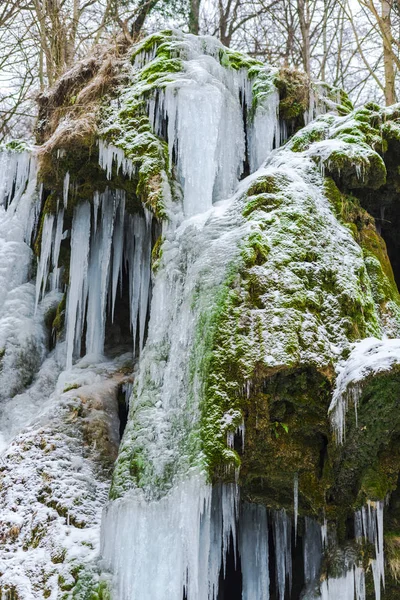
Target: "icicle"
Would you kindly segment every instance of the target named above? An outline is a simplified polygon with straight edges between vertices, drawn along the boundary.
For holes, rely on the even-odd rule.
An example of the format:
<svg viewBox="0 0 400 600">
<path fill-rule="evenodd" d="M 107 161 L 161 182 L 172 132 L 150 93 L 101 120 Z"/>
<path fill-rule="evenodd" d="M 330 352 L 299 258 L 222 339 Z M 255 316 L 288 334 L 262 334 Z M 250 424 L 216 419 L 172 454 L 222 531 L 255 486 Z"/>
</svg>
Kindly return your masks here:
<svg viewBox="0 0 400 600">
<path fill-rule="evenodd" d="M 355 588 L 355 576 L 354 569 L 349 569 L 342 577 L 336 578 L 331 578 L 324 580 L 321 584 L 321 600 L 354 600 Z M 356 600 L 364 600 L 360 595 L 360 599 Z"/>
<path fill-rule="evenodd" d="M 328 519 L 324 518 L 324 522 L 322 526 L 321 524 L 321 533 L 322 545 L 323 549 L 326 549 L 327 548 L 328 540 L 328 527 L 327 520 Z"/>
<path fill-rule="evenodd" d="M 232 484 L 217 486 L 212 490 L 200 477 L 192 477 L 175 486 L 168 495 L 158 500 L 147 502 L 140 494 L 127 496 L 113 503 L 104 512 L 102 532 L 102 554 L 106 567 L 118 573 L 117 596 L 119 600 L 141 600 L 146 589 L 146 597 L 156 600 L 163 600 L 167 598 L 182 598 L 184 588 L 188 600 L 211 600 L 217 598 L 222 556 L 229 546 L 231 535 L 236 545 L 236 526 L 238 502 L 238 489 Z M 265 600 L 261 597 L 256 600 Z"/>
<path fill-rule="evenodd" d="M 132 394 L 133 387 L 133 383 L 131 382 L 129 382 L 122 385 L 122 392 L 124 393 L 125 397 L 125 403 L 128 408 L 130 403 L 130 398 Z"/>
<path fill-rule="evenodd" d="M 124 233 L 125 211 L 125 199 L 123 195 L 119 200 L 114 228 L 112 248 L 113 252 L 112 263 L 111 297 L 111 317 L 113 323 L 114 319 L 115 305 L 118 285 L 118 281 L 121 281 L 121 288 L 122 286 L 123 251 L 124 247 Z"/>
<path fill-rule="evenodd" d="M 243 583 L 242 600 L 269 600 L 269 562 L 267 510 L 264 506 L 256 504 L 244 503 L 240 520 L 239 539 L 239 551 L 241 559 L 241 564 Z"/>
<path fill-rule="evenodd" d="M 151 272 L 151 217 L 147 210 L 145 213 L 144 232 L 144 238 L 142 242 L 143 246 L 140 285 L 139 325 L 139 347 L 140 351 L 143 349 L 144 345 L 146 321 L 148 311 L 149 295 Z"/>
<path fill-rule="evenodd" d="M 106 171 L 106 176 L 109 181 L 112 177 L 112 172 L 113 164 L 116 163 L 116 167 L 117 175 L 121 169 L 123 174 L 132 177 L 134 170 L 134 164 L 130 159 L 126 158 L 123 149 L 108 144 L 103 140 L 99 140 L 99 166 Z"/>
<path fill-rule="evenodd" d="M 27 151 L 20 152 L 8 152 L 6 151 L 1 153 L 0 158 L 0 205 L 4 205 L 7 208 L 12 201 L 18 203 L 24 192 L 27 184 L 31 177 L 32 171 L 32 165 L 33 159 L 31 153 Z"/>
<path fill-rule="evenodd" d="M 294 518 L 295 538 L 295 545 L 297 542 L 297 534 L 298 512 L 298 499 L 299 487 L 298 474 L 297 472 L 294 476 L 294 481 L 293 485 L 294 491 L 293 490 L 294 498 Z"/>
<path fill-rule="evenodd" d="M 63 201 L 64 209 L 66 209 L 68 204 L 69 185 L 70 181 L 70 176 L 69 172 L 67 172 L 64 179 L 63 188 Z"/>
<path fill-rule="evenodd" d="M 380 600 L 381 596 L 381 581 L 384 588 L 385 585 L 384 562 L 383 518 L 384 501 L 379 501 L 373 504 L 370 500 L 365 508 L 365 505 L 360 511 L 356 511 L 355 516 L 355 537 L 359 540 L 365 539 L 375 546 L 375 558 L 371 562 L 374 583 L 375 595 L 376 600 Z"/>
<path fill-rule="evenodd" d="M 250 171 L 254 172 L 260 167 L 274 147 L 274 139 L 279 143 L 279 122 L 278 118 L 279 100 L 279 93 L 273 90 L 268 97 L 260 100 L 257 106 L 252 125 L 249 129 L 249 153 Z"/>
<path fill-rule="evenodd" d="M 61 268 L 58 267 L 59 255 L 60 254 L 61 242 L 63 238 L 63 228 L 64 210 L 60 209 L 57 215 L 57 220 L 55 228 L 54 240 L 52 254 L 52 266 L 53 272 L 51 284 L 51 290 L 53 291 L 59 289 L 60 280 Z"/>
<path fill-rule="evenodd" d="M 36 288 L 35 311 L 36 311 L 40 298 L 44 295 L 46 288 L 48 277 L 53 240 L 53 229 L 55 218 L 53 214 L 46 214 L 44 218 L 41 243 L 41 253 L 38 268 L 36 282 Z"/>
<path fill-rule="evenodd" d="M 321 529 L 317 522 L 309 517 L 305 517 L 305 530 L 303 551 L 304 553 L 304 576 L 306 585 L 308 586 L 318 581 L 321 563 L 322 553 Z"/>
<path fill-rule="evenodd" d="M 276 562 L 276 577 L 279 599 L 280 600 L 284 600 L 285 596 L 286 582 L 288 583 L 289 592 L 291 590 L 292 578 L 291 534 L 291 521 L 284 509 L 279 511 L 275 511 L 273 519 Z"/>
<path fill-rule="evenodd" d="M 90 244 L 90 204 L 87 202 L 77 205 L 74 211 L 71 234 L 70 280 L 67 303 L 66 317 L 67 369 L 71 368 L 73 356 L 75 349 L 79 349 L 82 334 L 87 295 L 88 260 Z"/>
<path fill-rule="evenodd" d="M 101 356 L 104 350 L 107 298 L 109 286 L 111 255 L 115 209 L 115 196 L 107 189 L 100 196 L 101 220 L 98 229 L 92 234 L 88 272 L 88 291 L 86 347 L 87 354 Z"/>
<path fill-rule="evenodd" d="M 97 231 L 97 227 L 98 217 L 100 202 L 100 195 L 98 191 L 95 191 L 93 197 L 93 207 L 94 223 L 94 227 L 93 228 L 95 233 Z"/>
</svg>

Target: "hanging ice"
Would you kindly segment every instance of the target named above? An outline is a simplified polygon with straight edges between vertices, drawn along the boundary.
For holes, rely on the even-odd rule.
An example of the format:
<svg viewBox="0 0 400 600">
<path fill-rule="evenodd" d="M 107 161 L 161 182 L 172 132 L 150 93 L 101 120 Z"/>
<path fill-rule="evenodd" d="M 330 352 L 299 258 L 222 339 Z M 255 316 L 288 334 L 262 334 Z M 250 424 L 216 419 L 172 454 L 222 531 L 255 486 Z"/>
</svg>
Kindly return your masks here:
<svg viewBox="0 0 400 600">
<path fill-rule="evenodd" d="M 124 192 L 107 190 L 101 194 L 95 194 L 92 217 L 90 203 L 81 204 L 75 209 L 71 234 L 70 283 L 67 304 L 67 365 L 71 366 L 73 355 L 80 356 L 81 350 L 82 334 L 86 328 L 85 346 L 87 355 L 100 357 L 104 350 L 106 323 L 109 312 L 113 321 L 119 283 L 122 291 L 123 270 L 127 271 L 129 288 L 131 324 L 133 344 L 135 350 L 137 327 L 139 332 L 139 349 L 143 348 L 148 307 L 150 283 L 151 259 L 151 217 L 146 211 L 144 216 L 137 214 L 133 216 L 126 214 Z M 55 253 L 59 252 L 59 244 L 61 237 L 57 222 L 54 245 Z"/>
<path fill-rule="evenodd" d="M 91 210 L 89 202 L 85 202 L 77 205 L 74 211 L 71 234 L 71 256 L 70 263 L 73 267 L 70 274 L 70 280 L 67 303 L 66 320 L 66 332 L 67 352 L 66 367 L 71 369 L 74 352 L 80 353 L 80 346 L 84 322 L 84 318 L 86 306 L 88 265 L 90 242 L 90 222 Z"/>
<path fill-rule="evenodd" d="M 292 579 L 292 565 L 291 542 L 291 520 L 284 509 L 274 512 L 273 521 L 273 526 L 275 546 L 276 562 L 276 577 L 279 600 L 284 600 L 286 587 L 291 591 Z"/>
<path fill-rule="evenodd" d="M 41 251 L 36 281 L 36 293 L 35 310 L 37 307 L 40 297 L 44 295 L 46 288 L 50 263 L 53 241 L 53 237 L 54 215 L 48 213 L 44 218 L 43 226 L 42 230 Z"/>
<path fill-rule="evenodd" d="M 178 485 L 166 496 L 159 500 L 148 502 L 139 494 L 128 495 L 109 506 L 104 515 L 102 533 L 102 553 L 106 566 L 118 575 L 117 596 L 119 600 L 143 600 L 143 589 L 149 599 L 158 600 L 182 598 L 184 589 L 187 600 L 212 600 L 217 597 L 220 572 L 223 568 L 222 559 L 231 535 L 236 536 L 237 502 L 237 488 L 233 485 L 220 486 L 213 490 L 198 477 L 192 477 Z"/>
<path fill-rule="evenodd" d="M 51 290 L 54 291 L 58 289 L 60 285 L 60 277 L 62 268 L 58 266 L 61 244 L 63 237 L 64 210 L 62 209 L 58 211 L 57 218 L 54 235 L 54 239 L 52 253 L 52 267 L 53 271 L 52 273 Z"/>
<path fill-rule="evenodd" d="M 63 201 L 64 209 L 66 209 L 68 204 L 69 187 L 70 183 L 70 176 L 69 172 L 67 172 L 64 179 L 63 188 Z"/>
<path fill-rule="evenodd" d="M 265 506 L 256 504 L 244 503 L 241 514 L 239 534 L 239 550 L 241 561 L 243 587 L 242 596 L 242 600 L 269 600 L 269 564 L 268 533 L 267 512 Z"/>
<path fill-rule="evenodd" d="M 250 124 L 250 116 L 247 133 L 243 115 L 250 112 L 252 104 L 251 84 L 246 69 L 237 70 L 224 68 L 217 57 L 221 49 L 217 47 L 210 48 L 210 55 L 204 55 L 204 46 L 197 48 L 194 43 L 186 50 L 183 70 L 165 84 L 165 89 L 149 102 L 149 114 L 158 135 L 165 135 L 165 123 L 168 122 L 167 132 L 170 160 L 175 156 L 178 170 L 178 176 L 183 189 L 185 215 L 189 217 L 208 210 L 214 202 L 231 196 L 244 169 L 244 164 L 247 158 L 252 172 L 259 167 L 278 140 L 278 117 L 279 95 L 271 85 L 271 91 L 258 98 L 257 108 Z"/>
<path fill-rule="evenodd" d="M 295 545 L 297 542 L 297 534 L 298 512 L 298 500 L 299 488 L 298 473 L 296 473 L 294 477 L 294 481 L 293 485 L 294 489 L 293 491 L 294 497 L 294 518 L 295 538 Z"/>
<path fill-rule="evenodd" d="M 115 198 L 107 191 L 100 196 L 101 220 L 98 228 L 92 234 L 90 244 L 90 253 L 88 271 L 88 286 L 86 348 L 87 355 L 102 355 L 104 350 L 107 298 L 109 287 L 110 264 L 111 258 L 114 222 L 116 209 L 116 203 L 119 203 L 119 197 Z"/>
<path fill-rule="evenodd" d="M 134 166 L 131 160 L 126 158 L 123 150 L 105 142 L 106 141 L 99 139 L 99 166 L 106 171 L 106 176 L 109 181 L 112 177 L 112 171 L 114 163 L 115 163 L 117 175 L 121 169 L 123 175 L 130 177 L 132 177 L 134 170 Z"/>
<path fill-rule="evenodd" d="M 253 121 L 249 130 L 249 153 L 250 171 L 254 172 L 260 167 L 274 147 L 274 140 L 276 146 L 279 146 L 279 135 L 280 131 L 278 118 L 279 106 L 279 93 L 273 90 L 271 93 L 260 98 L 259 97 Z"/>
<path fill-rule="evenodd" d="M 321 584 L 321 600 L 365 600 L 365 594 L 364 571 L 358 567 L 352 567 L 342 577 L 336 578 L 331 578 L 323 580 Z"/>
<path fill-rule="evenodd" d="M 387 371 L 400 362 L 400 339 L 387 339 L 367 338 L 355 344 L 347 360 L 339 363 L 336 383 L 329 411 L 338 443 L 343 443 L 345 436 L 345 419 L 349 403 L 354 405 L 357 421 L 357 407 L 362 391 L 363 381 L 372 374 Z"/>
<path fill-rule="evenodd" d="M 383 512 L 384 504 L 382 500 L 375 503 L 369 501 L 366 507 L 365 506 L 360 510 L 355 512 L 355 537 L 359 540 L 365 539 L 375 546 L 375 559 L 371 560 L 374 583 L 375 595 L 376 600 L 380 600 L 381 596 L 381 584 L 385 587 L 384 559 L 383 530 Z"/>
<path fill-rule="evenodd" d="M 305 517 L 305 530 L 303 546 L 304 562 L 304 579 L 307 586 L 318 581 L 321 563 L 322 553 L 322 549 L 321 528 L 317 522 L 309 517 Z"/>
</svg>

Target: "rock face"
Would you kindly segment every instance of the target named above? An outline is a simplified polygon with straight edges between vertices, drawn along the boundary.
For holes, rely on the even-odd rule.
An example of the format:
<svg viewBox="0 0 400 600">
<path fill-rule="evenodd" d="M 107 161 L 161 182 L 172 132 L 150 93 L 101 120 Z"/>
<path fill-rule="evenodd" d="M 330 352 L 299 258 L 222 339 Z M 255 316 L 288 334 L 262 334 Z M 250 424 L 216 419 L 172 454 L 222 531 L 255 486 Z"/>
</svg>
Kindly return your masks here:
<svg viewBox="0 0 400 600">
<path fill-rule="evenodd" d="M 398 226 L 399 106 L 383 109 L 373 104 L 354 111 L 344 92 L 308 82 L 301 74 L 274 70 L 220 45 L 216 40 L 167 31 L 148 37 L 136 46 L 103 50 L 65 75 L 53 90 L 41 98 L 37 148 L 12 143 L 3 149 L 0 188 L 0 426 L 2 449 L 0 472 L 0 598 L 18 599 L 211 600 L 380 599 L 386 574 L 385 598 L 396 598 L 399 557 L 399 476 L 400 304 L 396 230 Z"/>
</svg>

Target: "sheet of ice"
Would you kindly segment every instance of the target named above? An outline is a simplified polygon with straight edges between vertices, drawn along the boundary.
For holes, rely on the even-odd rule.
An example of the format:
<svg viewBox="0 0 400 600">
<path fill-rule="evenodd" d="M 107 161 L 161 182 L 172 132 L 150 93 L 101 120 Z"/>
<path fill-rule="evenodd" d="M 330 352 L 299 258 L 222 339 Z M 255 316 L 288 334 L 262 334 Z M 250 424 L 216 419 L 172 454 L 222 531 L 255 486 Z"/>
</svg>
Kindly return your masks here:
<svg viewBox="0 0 400 600">
<path fill-rule="evenodd" d="M 321 600 L 355 600 L 355 585 L 356 577 L 354 567 L 345 573 L 342 577 L 336 578 L 331 578 L 323 580 L 321 584 Z M 356 600 L 364 600 L 360 595 Z"/>
<path fill-rule="evenodd" d="M 292 562 L 291 539 L 291 520 L 284 509 L 273 512 L 273 528 L 275 548 L 276 566 L 276 578 L 279 600 L 285 600 L 285 590 L 288 589 L 290 595 L 292 583 Z"/>
<path fill-rule="evenodd" d="M 116 588 L 115 592 L 120 600 L 139 600 L 143 598 L 143 589 L 151 600 L 163 600 L 167 598 L 182 598 L 184 589 L 188 600 L 206 600 L 217 597 L 220 572 L 223 568 L 222 559 L 230 536 L 236 537 L 236 526 L 238 493 L 235 485 L 218 486 L 213 491 L 201 476 L 192 476 L 173 488 L 170 493 L 158 500 L 147 501 L 139 492 L 129 494 L 108 506 L 103 514 L 102 541 L 102 553 L 104 565 L 115 573 Z"/>
<path fill-rule="evenodd" d="M 249 130 L 249 153 L 250 171 L 254 172 L 261 166 L 274 147 L 274 141 L 277 148 L 280 142 L 279 138 L 280 134 L 279 121 L 278 117 L 279 111 L 279 95 L 278 91 L 272 91 L 269 95 L 258 100 L 257 106 L 252 124 Z"/>
<path fill-rule="evenodd" d="M 267 512 L 265 506 L 256 504 L 244 503 L 241 512 L 239 532 L 239 551 L 241 559 L 242 581 L 242 600 L 269 600 L 269 562 L 268 531 Z"/>
<path fill-rule="evenodd" d="M 305 516 L 305 529 L 303 545 L 304 565 L 304 578 L 306 586 L 309 586 L 318 583 L 322 557 L 322 544 L 321 527 L 315 520 Z"/>
<path fill-rule="evenodd" d="M 216 57 L 218 51 L 214 48 L 209 55 L 204 55 L 204 47 L 189 43 L 190 48 L 187 52 L 181 73 L 174 74 L 173 80 L 166 82 L 164 90 L 148 103 L 149 114 L 157 134 L 162 136 L 167 121 L 167 136 L 171 164 L 174 155 L 177 163 L 178 176 L 183 188 L 184 210 L 187 217 L 206 211 L 217 201 L 231 196 L 243 171 L 247 145 L 251 170 L 256 170 L 265 159 L 278 139 L 278 116 L 279 96 L 271 84 L 271 92 L 259 98 L 256 110 L 247 133 L 247 144 L 243 112 L 250 112 L 252 104 L 252 90 L 246 69 L 237 70 L 224 68 Z"/>
</svg>

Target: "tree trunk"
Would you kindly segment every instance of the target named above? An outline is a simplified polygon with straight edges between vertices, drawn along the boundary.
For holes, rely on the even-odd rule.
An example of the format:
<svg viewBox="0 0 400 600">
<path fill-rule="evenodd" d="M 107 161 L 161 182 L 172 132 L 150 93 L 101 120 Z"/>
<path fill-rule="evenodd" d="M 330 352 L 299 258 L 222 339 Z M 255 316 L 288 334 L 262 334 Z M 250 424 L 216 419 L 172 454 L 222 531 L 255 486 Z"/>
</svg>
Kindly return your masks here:
<svg viewBox="0 0 400 600">
<path fill-rule="evenodd" d="M 309 5 L 309 0 L 298 0 L 297 5 L 300 26 L 303 44 L 302 54 L 303 62 L 303 66 L 306 73 L 310 78 L 311 70 L 311 55 L 310 32 Z"/>
<path fill-rule="evenodd" d="M 146 18 L 149 13 L 153 10 L 157 4 L 159 0 L 141 0 L 138 7 L 138 12 L 134 22 L 133 23 L 131 29 L 131 35 L 135 40 L 142 29 Z"/>
<path fill-rule="evenodd" d="M 200 28 L 199 24 L 200 20 L 200 4 L 201 0 L 190 0 L 189 21 L 189 29 L 190 33 L 197 35 L 199 34 L 199 30 Z"/>
<path fill-rule="evenodd" d="M 391 43 L 392 34 L 391 27 L 391 18 L 390 14 L 391 6 L 389 0 L 381 0 L 382 16 L 383 49 L 385 81 L 385 97 L 386 105 L 389 106 L 396 102 L 395 83 L 395 72 L 393 56 L 393 49 Z"/>
</svg>

